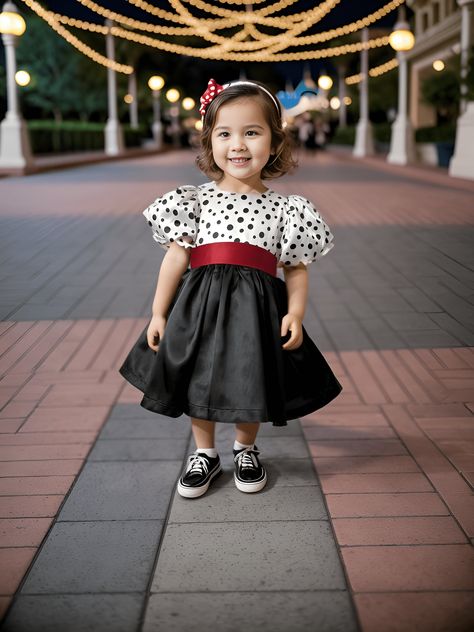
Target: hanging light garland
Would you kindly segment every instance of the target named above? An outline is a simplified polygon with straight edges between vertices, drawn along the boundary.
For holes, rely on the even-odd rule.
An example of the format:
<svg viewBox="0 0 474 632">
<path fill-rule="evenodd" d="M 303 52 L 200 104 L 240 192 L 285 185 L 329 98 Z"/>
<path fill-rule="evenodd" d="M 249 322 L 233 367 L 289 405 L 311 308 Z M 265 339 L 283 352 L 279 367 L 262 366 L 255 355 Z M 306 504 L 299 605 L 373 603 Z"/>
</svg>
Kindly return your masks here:
<svg viewBox="0 0 474 632">
<path fill-rule="evenodd" d="M 91 59 L 95 62 L 106 67 L 127 75 L 133 73 L 133 67 L 128 65 L 115 62 L 102 55 L 87 45 L 82 42 L 59 23 L 50 12 L 44 9 L 39 3 L 34 0 L 21 0 L 28 6 L 40 17 L 46 21 L 52 29 L 83 54 Z"/>
<path fill-rule="evenodd" d="M 389 36 L 323 49 L 286 53 L 280 51 L 291 47 L 317 43 L 352 33 L 373 23 L 402 4 L 405 0 L 393 0 L 366 17 L 338 28 L 308 36 L 298 35 L 316 23 L 338 4 L 341 0 L 327 0 L 312 10 L 277 18 L 267 17 L 270 11 L 280 11 L 299 0 L 281 0 L 269 6 L 243 11 L 235 11 L 210 5 L 202 0 L 168 0 L 177 13 L 172 13 L 157 8 L 143 0 L 128 0 L 131 4 L 160 18 L 187 26 L 168 26 L 153 24 L 133 19 L 103 7 L 93 0 L 78 0 L 82 5 L 101 16 L 112 20 L 122 26 L 113 26 L 110 30 L 113 35 L 133 42 L 173 53 L 206 59 L 246 62 L 262 62 L 289 61 L 316 59 L 338 56 L 387 45 Z M 35 0 L 21 0 L 44 20 L 60 35 L 79 50 L 98 63 L 129 75 L 133 70 L 131 66 L 112 62 L 82 42 L 62 25 L 102 34 L 109 32 L 107 27 L 51 12 L 45 9 Z M 214 42 L 215 46 L 202 48 L 180 45 L 136 32 L 135 30 L 164 35 L 199 35 L 203 39 Z M 197 18 L 184 7 L 183 2 L 210 12 L 225 12 L 224 19 L 213 20 Z M 255 25 L 261 23 L 278 21 L 278 28 L 286 28 L 285 34 L 271 35 L 260 32 Z M 238 32 L 229 37 L 220 36 L 212 31 L 241 26 Z M 219 0 L 221 4 L 248 5 L 244 0 Z M 372 70 L 381 74 L 391 69 L 384 64 Z M 253 37 L 253 41 L 244 41 L 248 36 Z"/>
<path fill-rule="evenodd" d="M 368 73 L 370 77 L 377 77 L 398 67 L 398 61 L 396 57 L 378 66 L 371 68 Z M 353 85 L 361 82 L 363 78 L 363 74 L 359 73 L 345 78 L 345 83 L 348 85 Z"/>
</svg>

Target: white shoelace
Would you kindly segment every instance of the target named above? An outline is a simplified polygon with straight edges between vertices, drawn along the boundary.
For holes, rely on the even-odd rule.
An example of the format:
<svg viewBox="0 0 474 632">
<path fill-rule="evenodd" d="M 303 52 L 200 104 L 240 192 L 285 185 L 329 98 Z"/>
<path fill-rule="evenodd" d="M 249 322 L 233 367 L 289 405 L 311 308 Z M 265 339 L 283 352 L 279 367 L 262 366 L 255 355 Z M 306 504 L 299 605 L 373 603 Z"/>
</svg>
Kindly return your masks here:
<svg viewBox="0 0 474 632">
<path fill-rule="evenodd" d="M 236 456 L 234 460 L 240 460 L 240 467 L 243 469 L 249 469 L 249 468 L 253 469 L 258 467 L 255 457 L 252 453 L 246 450 L 244 450 Z"/>
<path fill-rule="evenodd" d="M 208 465 L 207 461 L 204 456 L 199 454 L 194 454 L 196 455 L 191 455 L 186 473 L 190 473 L 192 474 L 197 473 L 201 474 L 204 472 L 206 475 L 208 472 Z"/>
</svg>

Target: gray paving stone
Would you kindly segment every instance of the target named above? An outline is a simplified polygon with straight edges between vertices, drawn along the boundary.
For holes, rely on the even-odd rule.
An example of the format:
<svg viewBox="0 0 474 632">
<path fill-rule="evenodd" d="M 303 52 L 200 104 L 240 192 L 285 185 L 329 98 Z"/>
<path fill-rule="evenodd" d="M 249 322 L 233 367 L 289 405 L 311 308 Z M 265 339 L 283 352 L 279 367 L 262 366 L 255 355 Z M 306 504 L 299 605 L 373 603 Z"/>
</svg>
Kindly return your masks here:
<svg viewBox="0 0 474 632">
<path fill-rule="evenodd" d="M 344 591 L 294 592 L 258 592 L 236 592 L 172 594 L 152 594 L 148 604 L 144 625 L 143 632 L 154 632 L 161 630 L 168 632 L 201 632 L 211 624 L 217 632 L 241 632 L 252 629 L 262 632 L 354 632 L 358 630 L 349 595 Z"/>
<path fill-rule="evenodd" d="M 330 526 L 326 521 L 295 521 L 291 522 L 251 522 L 241 523 L 231 522 L 208 524 L 169 524 L 166 530 L 152 587 L 152 592 L 227 591 L 333 590 L 346 588 L 344 578 Z M 205 561 L 206 573 L 201 570 Z"/>
<path fill-rule="evenodd" d="M 19 595 L 1 629 L 5 632 L 129 632 L 137 630 L 144 598 L 143 594 L 123 594 L 69 595 L 62 594 L 58 595 Z"/>
<path fill-rule="evenodd" d="M 165 517 L 169 503 L 170 497 L 182 468 L 182 459 L 175 461 L 115 462 L 87 462 L 65 503 L 58 517 L 58 521 L 160 519 Z"/>
<path fill-rule="evenodd" d="M 290 459 L 282 458 L 273 460 L 261 457 L 267 471 L 268 482 L 267 487 L 290 487 L 308 485 L 318 486 L 319 482 L 310 459 Z M 221 462 L 224 473 L 216 482 L 212 487 L 235 487 L 233 478 L 234 468 L 233 455 L 226 453 L 220 453 Z"/>
<path fill-rule="evenodd" d="M 176 419 L 170 418 L 145 411 L 148 416 L 138 417 L 133 416 L 137 412 L 133 409 L 141 408 L 138 406 L 129 405 L 128 411 L 121 409 L 117 411 L 118 405 L 113 409 L 109 418 L 103 428 L 100 435 L 100 439 L 125 439 L 129 438 L 138 439 L 187 438 L 190 436 L 191 428 L 189 418 L 182 418 Z"/>
<path fill-rule="evenodd" d="M 199 502 L 190 502 L 176 494 L 173 503 L 169 524 L 175 523 L 222 522 L 228 521 L 243 522 L 254 521 L 257 516 L 260 522 L 270 521 L 327 520 L 327 515 L 320 487 L 315 486 L 287 487 L 274 486 L 271 481 L 259 494 L 246 494 L 239 491 L 233 483 L 233 471 L 231 475 L 226 477 L 230 485 L 223 487 L 220 483 L 222 476 Z"/>
<path fill-rule="evenodd" d="M 117 521 L 56 523 L 50 533 L 22 588 L 22 594 L 103 593 L 126 592 L 144 592 L 151 573 L 163 523 L 159 520 L 144 520 L 140 521 Z"/>
<path fill-rule="evenodd" d="M 276 426 L 269 422 L 261 423 L 258 431 L 257 442 L 263 437 L 266 438 L 268 437 L 283 438 L 302 435 L 302 433 L 299 420 L 295 419 L 296 420 L 289 420 L 287 426 L 280 427 Z M 231 448 L 235 437 L 235 424 L 218 423 L 216 427 L 216 440 L 224 442 L 225 441 L 229 442 Z"/>
<path fill-rule="evenodd" d="M 188 443 L 188 438 L 178 439 L 108 439 L 98 440 L 95 445 L 89 456 L 89 461 L 111 461 L 182 460 Z"/>
</svg>

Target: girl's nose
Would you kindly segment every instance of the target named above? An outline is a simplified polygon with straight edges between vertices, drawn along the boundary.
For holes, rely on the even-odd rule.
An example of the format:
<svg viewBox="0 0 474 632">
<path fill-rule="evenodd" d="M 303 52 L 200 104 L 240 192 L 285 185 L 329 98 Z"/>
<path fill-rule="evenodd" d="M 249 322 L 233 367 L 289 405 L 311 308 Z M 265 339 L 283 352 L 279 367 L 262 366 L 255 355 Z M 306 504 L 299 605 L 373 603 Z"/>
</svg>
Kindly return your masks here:
<svg viewBox="0 0 474 632">
<path fill-rule="evenodd" d="M 244 139 L 240 137 L 236 137 L 235 139 L 232 139 L 232 143 L 231 147 L 233 151 L 239 151 L 245 148 L 245 144 Z"/>
</svg>

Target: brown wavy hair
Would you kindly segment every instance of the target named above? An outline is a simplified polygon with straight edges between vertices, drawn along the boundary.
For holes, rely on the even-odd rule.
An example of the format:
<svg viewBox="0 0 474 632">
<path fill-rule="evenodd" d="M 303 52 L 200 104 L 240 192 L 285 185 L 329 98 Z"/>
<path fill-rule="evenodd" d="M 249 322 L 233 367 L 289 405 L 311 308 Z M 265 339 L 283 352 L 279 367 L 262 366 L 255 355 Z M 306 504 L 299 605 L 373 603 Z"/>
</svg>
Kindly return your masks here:
<svg viewBox="0 0 474 632">
<path fill-rule="evenodd" d="M 196 159 L 196 166 L 209 177 L 219 182 L 224 177 L 224 173 L 218 166 L 214 160 L 212 149 L 211 137 L 217 115 L 218 109 L 224 104 L 242 98 L 250 97 L 259 99 L 266 120 L 271 130 L 271 146 L 276 149 L 275 154 L 270 155 L 269 159 L 262 171 L 260 176 L 262 180 L 273 179 L 280 177 L 294 170 L 298 165 L 297 161 L 293 158 L 292 153 L 293 144 L 291 138 L 282 126 L 281 113 L 281 107 L 277 99 L 278 111 L 270 97 L 262 90 L 256 86 L 245 84 L 230 85 L 216 96 L 208 106 L 204 118 L 202 131 L 200 137 L 200 152 Z M 269 89 L 257 80 L 251 82 Z"/>
</svg>

